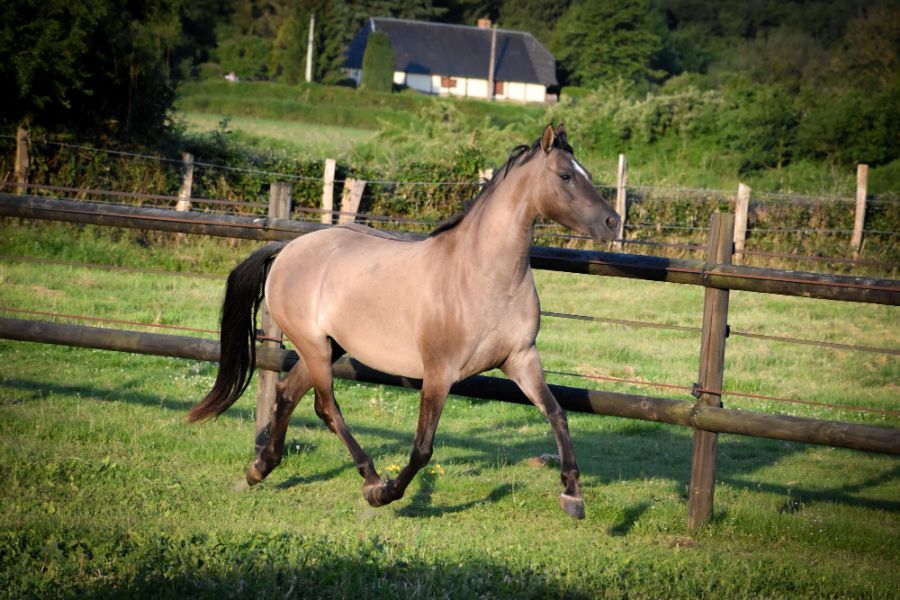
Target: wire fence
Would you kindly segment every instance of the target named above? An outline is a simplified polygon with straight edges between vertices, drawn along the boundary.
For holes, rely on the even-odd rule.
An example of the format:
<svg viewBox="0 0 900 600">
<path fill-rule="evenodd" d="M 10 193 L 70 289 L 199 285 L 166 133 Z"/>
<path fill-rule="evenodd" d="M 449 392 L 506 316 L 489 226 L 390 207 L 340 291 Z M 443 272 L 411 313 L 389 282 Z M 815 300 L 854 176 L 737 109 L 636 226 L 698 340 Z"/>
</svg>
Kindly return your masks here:
<svg viewBox="0 0 900 600">
<path fill-rule="evenodd" d="M 378 227 L 402 228 L 403 226 L 414 227 L 418 230 L 436 228 L 444 219 L 419 219 L 393 215 L 384 215 L 298 206 L 293 209 L 292 218 L 313 222 L 320 220 L 323 214 L 333 219 L 345 219 Z M 177 196 L 39 184 L 24 184 L 27 189 L 73 194 L 80 200 L 90 196 L 103 198 L 100 202 L 116 203 L 108 199 L 138 200 L 142 206 L 148 201 L 153 206 L 173 207 L 181 199 Z M 823 256 L 749 249 L 734 251 L 738 255 L 784 259 L 796 261 L 867 266 L 889 270 L 898 268 L 897 263 L 863 258 L 850 258 L 839 256 Z M 191 204 L 212 206 L 212 211 L 228 214 L 227 208 L 245 208 L 261 214 L 267 209 L 267 204 L 260 202 L 248 202 L 209 198 L 189 198 Z M 537 234 L 542 241 L 557 240 L 567 243 L 575 242 L 587 246 L 593 243 L 589 236 L 562 232 L 558 225 L 551 223 L 538 223 L 536 228 Z M 705 252 L 705 244 L 632 239 L 621 239 L 618 243 L 649 248 L 675 249 L 690 253 Z M 670 229 L 695 232 L 706 231 L 702 226 L 630 224 L 625 228 L 651 230 Z M 803 234 L 813 232 L 822 233 L 847 234 L 849 230 L 777 229 L 757 229 L 761 231 Z M 0 187 L 13 188 L 19 185 L 14 182 L 2 181 Z M 865 231 L 865 232 L 896 237 L 896 232 Z"/>
<path fill-rule="evenodd" d="M 65 148 L 69 148 L 124 157 L 162 162 L 179 165 L 183 164 L 183 159 L 97 147 L 43 138 L 30 138 L 29 143 Z M 826 193 L 814 195 L 784 192 L 770 192 L 760 191 L 753 194 L 758 198 L 764 200 L 773 200 L 793 202 L 819 202 L 823 201 L 844 202 L 854 202 L 855 198 Z M 194 160 L 193 165 L 202 167 L 240 173 L 249 173 L 276 177 L 289 180 L 302 180 L 319 181 L 321 177 L 306 176 L 280 171 L 248 168 Z M 634 190 L 672 193 L 697 196 L 712 195 L 727 197 L 733 196 L 733 190 L 676 186 L 635 185 L 629 187 Z M 414 181 L 380 180 L 376 179 L 366 182 L 373 184 L 400 185 L 470 185 L 478 182 L 466 181 Z M 891 203 L 900 203 L 900 197 L 892 193 L 878 196 L 873 196 L 870 200 Z M 12 140 L 16 139 L 15 135 L 1 134 L 0 138 Z M 344 182 L 337 178 L 335 182 Z"/>
<path fill-rule="evenodd" d="M 736 252 L 738 256 L 764 261 L 808 262 L 836 269 L 856 268 L 895 271 L 900 265 L 894 241 L 900 232 L 883 228 L 871 227 L 862 231 L 865 236 L 883 240 L 881 256 L 870 257 L 848 256 L 834 252 L 842 245 L 826 241 L 820 250 L 810 246 L 809 237 L 826 239 L 851 235 L 854 230 L 844 227 L 773 226 L 752 220 L 747 224 L 750 246 Z M 368 210 L 325 210 L 308 204 L 319 199 L 309 197 L 323 181 L 322 175 L 304 175 L 277 170 L 242 167 L 207 161 L 192 160 L 192 167 L 219 170 L 239 174 L 250 174 L 313 185 L 304 189 L 305 201 L 295 203 L 292 217 L 313 222 L 314 217 L 349 220 L 393 230 L 423 231 L 437 226 L 463 207 L 458 193 L 451 199 L 443 199 L 426 194 L 427 209 L 417 216 L 382 210 L 403 203 L 376 201 L 383 212 Z M 706 230 L 706 223 L 688 215 L 688 222 L 643 222 L 638 216 L 637 222 L 627 222 L 625 228 L 634 235 L 617 243 L 667 255 L 703 252 L 706 245 L 682 238 Z M 726 190 L 639 185 L 628 187 L 628 202 L 635 207 L 669 198 L 701 204 L 731 205 L 735 193 Z M 28 183 L 27 190 L 75 195 L 78 199 L 99 198 L 169 206 L 186 199 L 178 196 L 71 186 Z M 484 181 L 479 179 L 411 181 L 373 178 L 366 181 L 366 194 L 383 198 L 403 187 L 438 186 L 471 191 L 474 196 Z M 181 169 L 185 164 L 182 159 L 113 149 L 51 139 L 31 139 L 30 144 L 70 149 L 92 154 L 101 153 L 133 160 L 157 161 Z M 191 196 L 190 203 L 210 212 L 235 210 L 242 213 L 265 214 L 267 204 L 263 201 Z M 826 194 L 812 195 L 772 192 L 753 192 L 755 201 L 762 204 L 783 203 L 806 204 L 852 202 L 852 198 Z M 554 224 L 536 228 L 537 242 L 547 245 L 564 245 L 570 247 L 589 247 L 594 243 L 587 237 L 567 233 Z M 884 195 L 869 200 L 900 207 L 900 197 Z M 661 219 L 678 217 L 677 211 L 661 210 L 657 216 Z M 1 181 L 0 186 L 8 189 L 23 185 L 13 181 Z M 332 182 L 340 187 L 349 182 L 348 178 L 336 177 Z M 615 190 L 612 186 L 600 184 L 597 188 L 606 191 Z M 405 202 L 421 202 L 422 197 L 407 197 Z M 783 236 L 795 236 L 796 242 L 785 241 Z M 401 212 L 420 211 L 406 207 Z M 367 191 L 380 186 L 384 191 Z M 4 139 L 16 139 L 5 134 Z"/>
</svg>

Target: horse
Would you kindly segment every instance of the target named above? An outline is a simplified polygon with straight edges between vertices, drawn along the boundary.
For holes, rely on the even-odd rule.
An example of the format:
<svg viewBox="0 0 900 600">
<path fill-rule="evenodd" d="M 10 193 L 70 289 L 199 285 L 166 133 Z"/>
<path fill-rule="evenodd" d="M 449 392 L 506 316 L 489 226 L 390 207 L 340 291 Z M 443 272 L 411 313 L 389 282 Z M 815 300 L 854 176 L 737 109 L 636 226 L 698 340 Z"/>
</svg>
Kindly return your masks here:
<svg viewBox="0 0 900 600">
<path fill-rule="evenodd" d="M 584 518 L 584 503 L 579 487 L 579 472 L 570 437 L 566 415 L 547 386 L 536 344 L 541 311 L 528 255 L 537 218 L 545 217 L 598 241 L 615 239 L 620 219 L 593 186 L 590 172 L 576 160 L 562 123 L 555 130 L 551 122 L 533 144 L 514 147 L 507 160 L 461 215 L 441 225 L 425 239 L 409 240 L 360 225 L 340 225 L 260 248 L 238 265 L 228 276 L 221 317 L 219 369 L 211 391 L 187 414 L 190 423 L 220 415 L 247 389 L 255 367 L 256 313 L 264 301 L 275 322 L 295 347 L 300 359 L 276 385 L 276 397 L 267 437 L 257 444 L 257 452 L 245 475 L 248 485 L 259 484 L 280 462 L 290 416 L 304 394 L 314 388 L 314 411 L 347 448 L 363 481 L 363 497 L 375 508 L 400 499 L 417 472 L 431 460 L 436 429 L 451 386 L 460 379 L 498 367 L 546 417 L 556 437 L 563 488 L 559 506 L 574 518 Z M 407 464 L 394 479 L 381 479 L 373 462 L 348 429 L 334 395 L 332 363 L 346 353 L 379 371 L 422 380 L 417 428 Z"/>
</svg>

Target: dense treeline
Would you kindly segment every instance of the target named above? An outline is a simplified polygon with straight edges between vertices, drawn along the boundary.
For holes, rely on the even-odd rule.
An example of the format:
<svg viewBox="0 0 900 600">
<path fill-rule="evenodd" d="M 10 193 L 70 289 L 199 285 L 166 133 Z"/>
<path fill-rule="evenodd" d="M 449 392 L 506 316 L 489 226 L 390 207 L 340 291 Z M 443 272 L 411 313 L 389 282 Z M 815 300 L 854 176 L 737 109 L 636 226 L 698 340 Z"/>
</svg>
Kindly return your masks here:
<svg viewBox="0 0 900 600">
<path fill-rule="evenodd" d="M 0 46 L 6 55 L 0 63 L 0 83 L 4 90 L 0 117 L 7 128 L 25 122 L 54 131 L 92 132 L 119 139 L 157 139 L 166 128 L 178 81 L 233 73 L 243 79 L 272 79 L 292 84 L 302 80 L 310 15 L 316 14 L 314 80 L 320 83 L 341 83 L 343 51 L 366 17 L 374 15 L 473 24 L 478 17 L 489 16 L 501 27 L 529 30 L 556 54 L 564 111 L 589 116 L 590 143 L 609 152 L 691 144 L 731 154 L 735 173 L 745 174 L 807 161 L 845 166 L 860 162 L 900 173 L 900 1 L 880 0 L 479 0 L 97 0 L 88 4 L 57 0 L 3 0 Z"/>
</svg>

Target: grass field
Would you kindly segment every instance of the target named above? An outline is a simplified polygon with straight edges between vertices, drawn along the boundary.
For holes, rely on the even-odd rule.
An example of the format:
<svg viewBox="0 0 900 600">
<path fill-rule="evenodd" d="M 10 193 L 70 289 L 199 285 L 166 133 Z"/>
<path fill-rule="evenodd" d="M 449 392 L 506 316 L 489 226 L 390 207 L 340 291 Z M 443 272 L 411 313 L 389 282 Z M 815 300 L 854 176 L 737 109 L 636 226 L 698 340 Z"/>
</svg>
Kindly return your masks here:
<svg viewBox="0 0 900 600">
<path fill-rule="evenodd" d="M 293 418 L 285 460 L 266 482 L 244 493 L 232 490 L 251 458 L 255 389 L 215 422 L 189 427 L 183 415 L 208 389 L 216 373 L 212 364 L 0 340 L 0 597 L 272 597 L 471 597 L 548 598 L 779 597 L 894 598 L 900 585 L 900 461 L 895 457 L 724 435 L 720 436 L 715 519 L 695 535 L 685 530 L 691 445 L 688 429 L 572 413 L 569 424 L 581 468 L 588 518 L 576 523 L 558 510 L 558 467 L 529 465 L 529 459 L 556 449 L 541 414 L 529 407 L 452 398 L 440 423 L 433 463 L 412 485 L 406 499 L 376 511 L 362 500 L 361 483 L 342 444 L 319 423 L 306 399 Z M 255 244 L 228 244 L 188 236 L 179 242 L 134 244 L 131 232 L 114 239 L 97 228 L 26 227 L 7 220 L 0 232 L 0 306 L 214 329 L 222 292 L 222 280 L 24 262 L 22 256 L 223 274 Z M 728 342 L 726 388 L 895 410 L 900 362 L 893 357 L 732 338 Z M 547 369 L 691 384 L 696 378 L 699 341 L 696 335 L 545 319 L 539 342 Z M 734 293 L 731 307 L 733 329 L 888 347 L 900 346 L 897 308 Z M 699 326 L 703 294 L 697 287 L 537 272 L 544 309 Z M 405 463 L 417 417 L 417 395 L 392 388 L 339 382 L 336 391 L 348 422 L 384 474 Z M 725 401 L 730 405 L 899 427 L 900 418 L 804 406 Z M 676 397 L 682 394 L 551 375 L 552 381 Z"/>
<path fill-rule="evenodd" d="M 565 121 L 579 159 L 592 171 L 597 182 L 614 183 L 619 152 L 628 154 L 628 185 L 640 185 L 735 190 L 739 181 L 748 184 L 757 192 L 767 191 L 852 196 L 855 190 L 855 167 L 799 160 L 785 166 L 738 174 L 739 163 L 732 150 L 697 139 L 666 136 L 645 144 L 636 135 L 601 148 L 588 132 L 591 116 L 563 104 L 539 105 L 429 96 L 410 91 L 388 94 L 343 87 L 312 84 L 289 85 L 275 82 L 229 82 L 208 80 L 180 85 L 176 108 L 191 123 L 201 114 L 211 115 L 214 128 L 222 115 L 231 116 L 236 130 L 255 129 L 259 138 L 283 139 L 283 132 L 263 133 L 274 122 L 282 122 L 286 131 L 304 131 L 302 123 L 314 129 L 324 125 L 341 138 L 340 128 L 349 128 L 351 138 L 360 130 L 390 132 L 389 141 L 379 148 L 358 144 L 357 164 L 374 162 L 417 162 L 428 156 L 433 161 L 441 149 L 476 140 L 495 167 L 501 164 L 513 145 L 533 141 L 547 121 Z M 895 193 L 896 167 L 873 167 L 869 173 L 869 194 Z"/>
<path fill-rule="evenodd" d="M 179 114 L 190 132 L 200 133 L 218 130 L 223 124 L 226 130 L 236 135 L 238 139 L 253 146 L 282 150 L 301 157 L 319 159 L 324 156 L 340 158 L 349 154 L 360 144 L 367 142 L 375 135 L 375 131 L 368 129 L 311 124 L 267 118 L 235 116 L 195 112 L 184 112 Z"/>
</svg>

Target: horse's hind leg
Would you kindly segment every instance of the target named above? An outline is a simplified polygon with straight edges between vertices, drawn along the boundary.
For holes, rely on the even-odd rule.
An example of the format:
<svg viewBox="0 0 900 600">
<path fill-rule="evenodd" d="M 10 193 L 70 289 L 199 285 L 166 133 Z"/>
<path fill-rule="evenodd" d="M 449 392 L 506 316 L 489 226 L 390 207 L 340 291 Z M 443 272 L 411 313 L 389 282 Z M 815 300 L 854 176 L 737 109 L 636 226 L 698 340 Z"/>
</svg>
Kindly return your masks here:
<svg viewBox="0 0 900 600">
<path fill-rule="evenodd" d="M 310 374 L 315 390 L 315 411 L 329 429 L 339 437 L 347 448 L 355 463 L 357 470 L 364 479 L 364 486 L 377 485 L 381 480 L 374 466 L 373 460 L 362 448 L 351 433 L 345 422 L 342 414 L 334 396 L 333 387 L 332 358 L 336 349 L 332 348 L 330 354 L 323 351 L 317 355 L 309 353 L 306 356 Z"/>
<path fill-rule="evenodd" d="M 584 502 L 581 496 L 579 486 L 579 472 L 572 445 L 565 413 L 558 403 L 546 384 L 537 350 L 533 346 L 527 351 L 512 357 L 501 367 L 505 374 L 517 384 L 529 400 L 536 405 L 548 420 L 555 434 L 561 463 L 561 475 L 564 491 L 560 498 L 560 505 L 564 512 L 576 518 L 585 518 Z"/>
<path fill-rule="evenodd" d="M 286 434 L 291 415 L 301 398 L 312 386 L 312 380 L 306 367 L 301 357 L 284 378 L 277 383 L 275 404 L 271 420 L 268 427 L 258 434 L 256 445 L 256 455 L 254 460 L 248 468 L 246 476 L 247 483 L 252 486 L 263 480 L 281 461 Z"/>
</svg>

